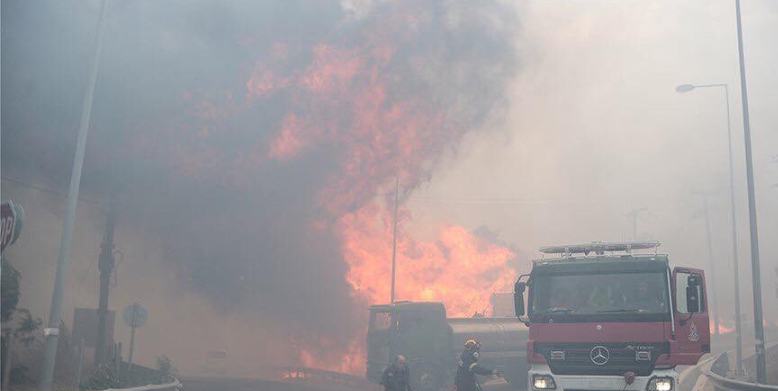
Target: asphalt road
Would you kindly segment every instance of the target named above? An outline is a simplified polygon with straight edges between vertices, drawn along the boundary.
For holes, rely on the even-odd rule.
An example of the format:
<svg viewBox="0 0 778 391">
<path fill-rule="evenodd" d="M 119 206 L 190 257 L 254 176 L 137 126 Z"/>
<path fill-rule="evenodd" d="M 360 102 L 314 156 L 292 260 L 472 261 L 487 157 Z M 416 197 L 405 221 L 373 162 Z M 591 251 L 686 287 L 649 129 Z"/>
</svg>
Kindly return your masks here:
<svg viewBox="0 0 778 391">
<path fill-rule="evenodd" d="M 267 380 L 251 379 L 223 378 L 195 377 L 183 379 L 184 387 L 184 391 L 293 391 L 380 391 L 379 387 L 371 387 L 366 390 L 357 390 L 341 387 L 334 385 L 303 383 L 271 381 Z M 482 386 L 484 391 L 516 391 L 502 379 L 485 381 Z"/>
<path fill-rule="evenodd" d="M 191 377 L 182 379 L 185 391 L 310 391 L 381 391 L 378 386 L 369 386 L 359 390 L 335 384 L 322 384 L 315 382 L 273 381 L 269 380 L 230 378 L 209 377 Z M 679 372 L 688 371 L 682 375 L 683 381 L 678 391 L 693 391 L 699 380 L 703 381 L 699 367 L 687 367 L 679 368 Z M 526 391 L 526 388 L 521 390 L 515 390 L 502 379 L 495 379 L 482 382 L 483 391 Z M 734 338 L 731 334 L 719 338 L 714 344 L 714 353 L 734 349 Z M 750 347 L 746 345 L 746 355 L 750 354 Z M 713 357 L 712 354 L 705 358 Z"/>
<path fill-rule="evenodd" d="M 482 383 L 482 387 L 484 391 L 520 391 L 526 389 L 526 386 L 520 390 L 515 389 L 504 380 L 500 379 L 498 380 L 494 380 Z"/>
<path fill-rule="evenodd" d="M 186 378 L 182 380 L 184 387 L 184 391 L 217 391 L 221 390 L 226 391 L 316 391 L 318 390 L 310 385 L 254 379 L 216 378 L 197 377 L 199 378 Z"/>
</svg>

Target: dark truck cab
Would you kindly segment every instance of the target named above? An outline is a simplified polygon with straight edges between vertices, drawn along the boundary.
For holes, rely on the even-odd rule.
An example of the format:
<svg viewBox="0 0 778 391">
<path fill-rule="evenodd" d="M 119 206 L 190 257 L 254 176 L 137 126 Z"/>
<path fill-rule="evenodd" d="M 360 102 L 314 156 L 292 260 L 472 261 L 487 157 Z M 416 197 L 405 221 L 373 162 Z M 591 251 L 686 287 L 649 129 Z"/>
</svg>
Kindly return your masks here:
<svg viewBox="0 0 778 391">
<path fill-rule="evenodd" d="M 678 267 L 671 270 L 667 254 L 632 254 L 637 249 L 657 249 L 659 242 L 600 243 L 584 245 L 545 247 L 540 252 L 562 254 L 557 258 L 534 260 L 531 273 L 520 278 L 516 285 L 515 302 L 517 315 L 528 325 L 527 358 L 530 363 L 529 390 L 630 390 L 671 391 L 677 388 L 676 365 L 695 365 L 705 353 L 710 352 L 709 318 L 707 311 L 704 272 L 700 270 Z M 526 307 L 524 292 L 529 289 Z M 627 380 L 634 374 L 632 384 Z"/>
<path fill-rule="evenodd" d="M 390 363 L 392 357 L 399 354 L 405 356 L 410 367 L 412 387 L 417 390 L 436 390 L 451 383 L 459 355 L 466 340 L 475 339 L 481 343 L 481 361 L 488 366 L 500 370 L 510 383 L 522 387 L 526 384 L 528 365 L 526 358 L 527 327 L 514 317 L 448 318 L 443 304 L 438 302 L 397 302 L 393 304 L 371 306 L 367 340 L 367 379 L 379 383 L 383 369 Z"/>
</svg>

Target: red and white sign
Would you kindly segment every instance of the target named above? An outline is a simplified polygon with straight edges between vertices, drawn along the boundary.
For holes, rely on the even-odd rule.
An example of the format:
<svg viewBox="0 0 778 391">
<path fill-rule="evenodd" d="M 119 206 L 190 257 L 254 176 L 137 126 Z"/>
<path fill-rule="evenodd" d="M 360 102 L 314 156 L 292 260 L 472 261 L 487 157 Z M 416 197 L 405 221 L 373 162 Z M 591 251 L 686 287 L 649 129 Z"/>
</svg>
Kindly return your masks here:
<svg viewBox="0 0 778 391">
<path fill-rule="evenodd" d="M 21 232 L 24 212 L 20 206 L 13 204 L 10 200 L 8 201 L 2 202 L 1 208 L 0 237 L 0 252 L 4 251 L 7 246 L 15 242 Z"/>
</svg>

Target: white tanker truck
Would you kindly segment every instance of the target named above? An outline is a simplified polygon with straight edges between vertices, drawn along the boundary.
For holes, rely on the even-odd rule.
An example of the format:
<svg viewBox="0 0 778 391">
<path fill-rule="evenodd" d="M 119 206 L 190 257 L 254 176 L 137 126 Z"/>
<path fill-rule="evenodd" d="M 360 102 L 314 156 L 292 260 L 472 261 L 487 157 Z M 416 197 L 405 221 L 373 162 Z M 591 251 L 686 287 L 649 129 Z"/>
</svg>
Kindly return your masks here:
<svg viewBox="0 0 778 391">
<path fill-rule="evenodd" d="M 481 343 L 481 360 L 484 364 L 501 371 L 506 380 L 517 388 L 524 387 L 527 381 L 528 364 L 526 358 L 527 327 L 514 317 L 447 318 L 445 308 L 441 302 L 398 302 L 394 304 L 371 306 L 367 343 L 367 379 L 378 382 L 384 369 L 395 355 L 405 356 L 411 368 L 412 384 L 418 390 L 435 390 L 452 382 L 459 355 L 466 340 L 475 339 Z"/>
</svg>

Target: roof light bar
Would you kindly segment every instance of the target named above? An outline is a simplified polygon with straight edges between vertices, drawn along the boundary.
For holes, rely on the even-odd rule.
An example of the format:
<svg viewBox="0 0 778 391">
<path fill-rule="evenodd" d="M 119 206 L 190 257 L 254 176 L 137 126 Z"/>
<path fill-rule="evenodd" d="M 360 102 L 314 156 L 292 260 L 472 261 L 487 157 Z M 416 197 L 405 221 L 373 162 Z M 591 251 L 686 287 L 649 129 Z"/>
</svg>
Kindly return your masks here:
<svg viewBox="0 0 778 391">
<path fill-rule="evenodd" d="M 566 257 L 575 254 L 586 254 L 593 253 L 597 255 L 603 255 L 607 252 L 625 252 L 631 254 L 633 250 L 641 250 L 652 249 L 656 252 L 661 243 L 658 241 L 628 241 L 624 242 L 592 242 L 588 244 L 565 245 L 547 246 L 542 247 L 538 250 L 544 254 L 561 254 Z"/>
</svg>

